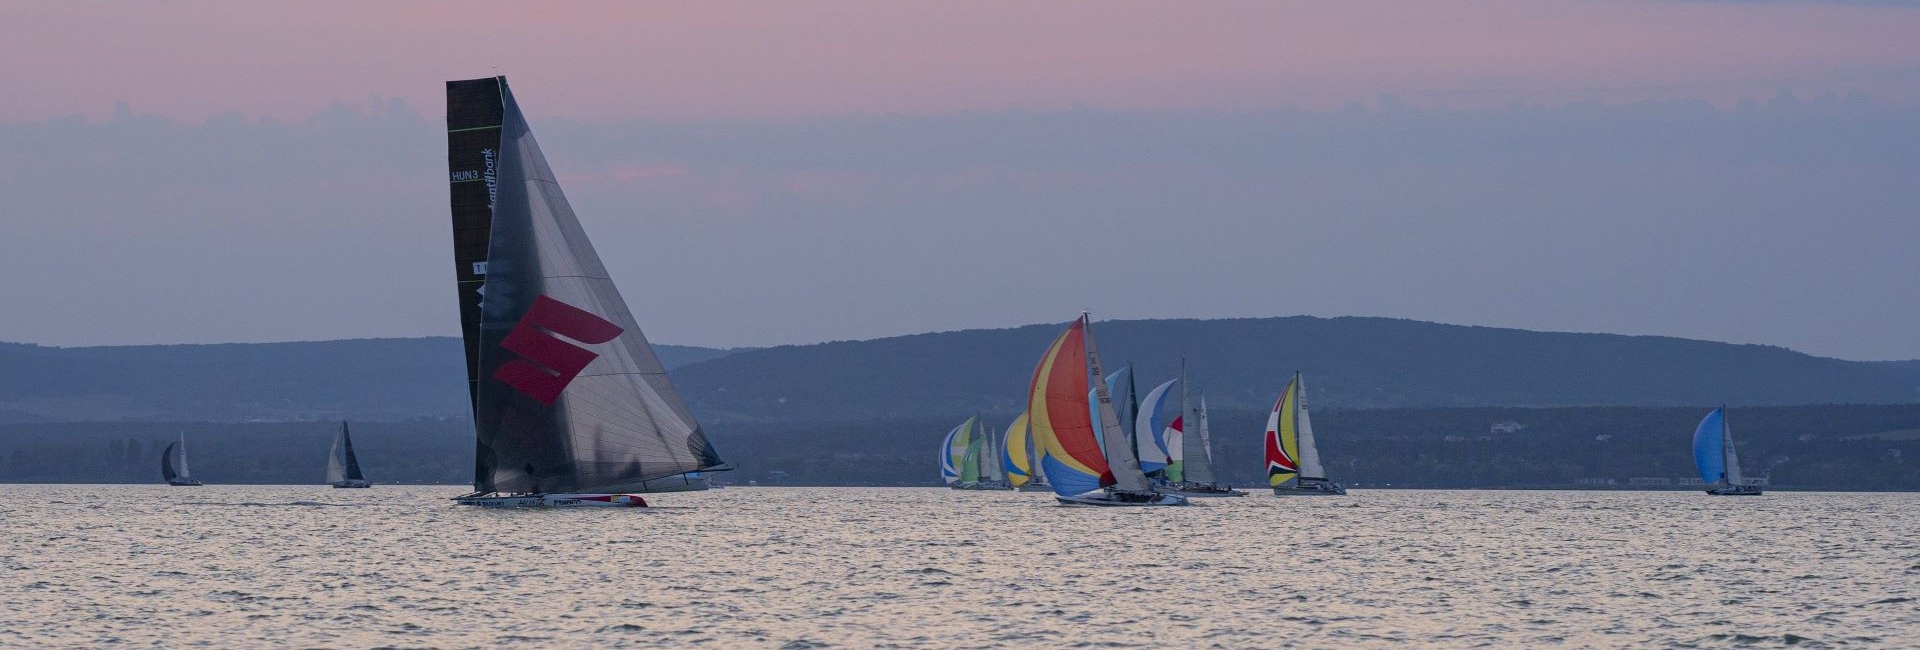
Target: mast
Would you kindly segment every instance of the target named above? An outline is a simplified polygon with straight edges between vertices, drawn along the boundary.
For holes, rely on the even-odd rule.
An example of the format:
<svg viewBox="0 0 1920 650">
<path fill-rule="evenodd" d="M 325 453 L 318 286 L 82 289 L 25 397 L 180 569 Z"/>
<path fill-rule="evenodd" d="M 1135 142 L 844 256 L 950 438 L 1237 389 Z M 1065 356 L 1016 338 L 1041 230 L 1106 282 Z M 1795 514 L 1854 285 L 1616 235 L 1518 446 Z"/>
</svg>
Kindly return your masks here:
<svg viewBox="0 0 1920 650">
<path fill-rule="evenodd" d="M 1119 426 L 1118 419 L 1102 369 L 1094 337 L 1091 332 L 1090 315 L 1083 311 L 1082 320 L 1085 332 L 1087 362 L 1095 378 L 1100 424 L 1107 446 L 1109 467 L 1115 479 L 1115 487 L 1122 491 L 1143 492 L 1147 490 L 1146 480 L 1127 438 L 1125 431 Z"/>
</svg>

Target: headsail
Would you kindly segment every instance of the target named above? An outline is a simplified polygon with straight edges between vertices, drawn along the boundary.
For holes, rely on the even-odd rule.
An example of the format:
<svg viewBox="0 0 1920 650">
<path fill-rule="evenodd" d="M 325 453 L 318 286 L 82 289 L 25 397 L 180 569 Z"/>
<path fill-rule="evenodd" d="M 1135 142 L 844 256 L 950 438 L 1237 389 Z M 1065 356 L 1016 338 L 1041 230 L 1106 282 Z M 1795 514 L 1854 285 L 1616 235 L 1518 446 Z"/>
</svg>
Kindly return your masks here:
<svg viewBox="0 0 1920 650">
<path fill-rule="evenodd" d="M 187 446 L 184 439 L 184 432 L 180 432 L 178 444 L 179 445 L 178 454 L 178 477 L 185 479 L 190 479 L 191 475 L 188 463 Z"/>
<path fill-rule="evenodd" d="M 1162 430 L 1162 438 L 1167 445 L 1169 461 L 1165 471 L 1166 480 L 1175 483 L 1185 482 L 1184 441 L 1184 417 L 1178 415 Z"/>
<path fill-rule="evenodd" d="M 1270 486 L 1277 487 L 1299 475 L 1296 423 L 1298 377 L 1288 382 L 1270 414 L 1265 437 L 1265 452 L 1266 470 Z"/>
<path fill-rule="evenodd" d="M 672 384 L 594 250 L 561 191 L 503 77 L 448 82 L 448 142 L 456 269 L 477 441 L 474 487 L 477 492 L 545 493 L 645 490 L 649 480 L 720 467 L 723 463 Z"/>
<path fill-rule="evenodd" d="M 960 465 L 966 444 L 958 439 L 967 424 L 963 423 L 951 429 L 943 440 L 940 451 L 943 482 L 949 485 L 957 483 L 960 479 Z"/>
<path fill-rule="evenodd" d="M 962 426 L 961 433 L 955 444 L 963 445 L 958 464 L 960 471 L 959 482 L 963 484 L 977 483 L 981 481 L 981 467 L 983 452 L 983 440 L 976 430 L 977 418 L 969 418 Z"/>
<path fill-rule="evenodd" d="M 1178 380 L 1174 379 L 1159 385 L 1149 391 L 1138 407 L 1138 412 L 1133 428 L 1137 453 L 1143 471 L 1150 474 L 1165 470 L 1170 461 L 1164 433 L 1166 422 L 1161 413 L 1169 394 L 1169 390 Z"/>
<path fill-rule="evenodd" d="M 168 445 L 163 452 L 161 460 L 161 467 L 163 475 L 163 480 L 170 482 L 174 481 L 179 476 L 173 464 L 173 458 L 175 451 L 179 444 L 176 442 Z"/>
<path fill-rule="evenodd" d="M 1088 373 L 1086 359 L 1085 320 L 1077 319 L 1051 344 L 1036 367 L 1029 393 L 1029 421 L 1041 467 L 1057 495 L 1072 496 L 1094 491 L 1113 483 L 1114 479 L 1094 433 L 1088 398 Z"/>
<path fill-rule="evenodd" d="M 344 422 L 343 427 L 337 431 L 330 450 L 329 455 L 326 481 L 331 484 L 342 483 L 346 478 L 346 467 L 342 450 L 342 441 L 345 435 Z"/>
<path fill-rule="evenodd" d="M 1190 386 L 1185 367 L 1184 356 L 1181 362 L 1181 405 L 1182 417 L 1188 426 L 1183 429 L 1182 442 L 1183 448 L 1183 473 L 1185 482 L 1210 485 L 1215 483 L 1216 479 L 1211 469 L 1211 455 L 1207 440 L 1195 425 L 1197 419 L 1194 415 L 1192 404 L 1189 398 Z"/>
<path fill-rule="evenodd" d="M 1003 445 L 1002 466 L 1012 486 L 1019 487 L 1026 484 L 1031 478 L 1031 462 L 1029 454 L 1028 416 L 1024 411 L 1013 422 L 1005 432 Z"/>
<path fill-rule="evenodd" d="M 1306 478 L 1328 478 L 1318 455 L 1311 422 L 1304 380 L 1298 372 L 1293 381 L 1296 393 L 1296 433 L 1299 465 L 1300 475 Z"/>
<path fill-rule="evenodd" d="M 1104 433 L 1110 471 L 1117 489 L 1132 492 L 1142 492 L 1148 489 L 1147 481 L 1134 454 L 1133 446 L 1125 428 L 1121 425 L 1105 381 L 1097 387 L 1098 415 Z M 1087 364 L 1094 377 L 1102 376 L 1103 370 L 1098 350 L 1090 329 L 1090 315 L 1083 313 L 1081 320 L 1083 324 Z"/>
<path fill-rule="evenodd" d="M 1731 483 L 1727 464 L 1724 406 L 1712 411 L 1703 418 L 1697 427 L 1693 439 L 1693 453 L 1696 467 L 1702 480 L 1710 485 Z"/>
</svg>

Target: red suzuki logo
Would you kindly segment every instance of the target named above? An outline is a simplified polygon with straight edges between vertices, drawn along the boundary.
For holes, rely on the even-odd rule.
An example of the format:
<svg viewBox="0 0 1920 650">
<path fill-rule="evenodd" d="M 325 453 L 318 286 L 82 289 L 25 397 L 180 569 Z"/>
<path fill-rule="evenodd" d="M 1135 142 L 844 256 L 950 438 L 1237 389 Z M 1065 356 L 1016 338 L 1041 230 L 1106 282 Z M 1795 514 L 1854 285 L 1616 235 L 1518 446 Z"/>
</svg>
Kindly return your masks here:
<svg viewBox="0 0 1920 650">
<path fill-rule="evenodd" d="M 501 347 L 524 357 L 503 363 L 494 373 L 494 377 L 544 404 L 551 405 L 570 382 L 598 355 L 561 339 L 557 335 L 588 344 L 606 343 L 621 334 L 622 329 L 601 317 L 543 295 L 538 297 L 522 318 L 501 342 Z"/>
</svg>

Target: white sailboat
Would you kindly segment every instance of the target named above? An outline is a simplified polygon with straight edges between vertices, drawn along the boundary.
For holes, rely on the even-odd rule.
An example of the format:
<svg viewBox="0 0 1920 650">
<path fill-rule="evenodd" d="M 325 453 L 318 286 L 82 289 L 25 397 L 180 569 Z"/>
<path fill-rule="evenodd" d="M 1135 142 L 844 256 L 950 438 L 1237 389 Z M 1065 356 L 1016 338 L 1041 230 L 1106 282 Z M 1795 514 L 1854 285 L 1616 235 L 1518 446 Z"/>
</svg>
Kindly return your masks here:
<svg viewBox="0 0 1920 650">
<path fill-rule="evenodd" d="M 1316 495 L 1343 495 L 1347 492 L 1344 486 L 1327 478 L 1318 453 L 1306 400 L 1306 393 L 1301 375 L 1297 371 L 1277 401 L 1269 419 L 1265 436 L 1267 474 L 1275 496 Z"/>
<path fill-rule="evenodd" d="M 203 482 L 192 477 L 187 463 L 186 444 L 184 438 L 184 432 L 180 432 L 178 441 L 170 444 L 163 452 L 161 461 L 163 478 L 169 486 L 202 486 Z M 177 469 L 174 461 L 177 457 Z"/>
<path fill-rule="evenodd" d="M 1189 383 L 1184 356 L 1181 361 L 1181 417 L 1184 422 L 1193 423 L 1194 435 L 1181 435 L 1182 455 L 1182 479 L 1159 489 L 1164 492 L 1192 497 L 1247 497 L 1247 492 L 1234 489 L 1229 485 L 1220 485 L 1211 469 L 1212 457 L 1209 432 L 1206 427 L 1203 396 L 1199 411 L 1195 410 L 1189 398 Z"/>
<path fill-rule="evenodd" d="M 373 484 L 364 477 L 352 445 L 347 423 L 343 421 L 337 432 L 329 456 L 327 481 L 333 488 L 369 488 Z"/>
<path fill-rule="evenodd" d="M 460 504 L 490 507 L 545 506 L 646 506 L 639 493 L 704 489 L 708 482 L 690 474 L 723 469 L 723 463 L 671 381 L 604 267 L 550 170 L 504 77 L 447 82 L 450 188 L 458 296 L 476 435 L 474 492 L 457 498 Z"/>
<path fill-rule="evenodd" d="M 1756 496 L 1764 493 L 1761 487 L 1748 481 L 1743 477 L 1735 447 L 1725 413 L 1725 407 L 1721 406 L 1705 416 L 1696 429 L 1693 439 L 1693 450 L 1696 466 L 1702 479 L 1707 485 L 1706 494 L 1722 496 Z"/>
</svg>

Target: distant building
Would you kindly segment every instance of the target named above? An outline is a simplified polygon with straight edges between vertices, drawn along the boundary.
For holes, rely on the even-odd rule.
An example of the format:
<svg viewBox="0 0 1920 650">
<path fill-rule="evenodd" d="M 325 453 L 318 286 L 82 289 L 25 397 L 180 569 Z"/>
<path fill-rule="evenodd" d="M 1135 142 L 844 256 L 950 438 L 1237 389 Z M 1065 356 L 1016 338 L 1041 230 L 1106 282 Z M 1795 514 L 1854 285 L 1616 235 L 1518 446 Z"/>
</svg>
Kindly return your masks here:
<svg viewBox="0 0 1920 650">
<path fill-rule="evenodd" d="M 1490 432 L 1496 435 L 1517 433 L 1526 427 L 1514 420 L 1504 420 L 1492 424 L 1490 428 Z"/>
</svg>

